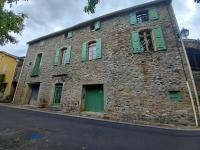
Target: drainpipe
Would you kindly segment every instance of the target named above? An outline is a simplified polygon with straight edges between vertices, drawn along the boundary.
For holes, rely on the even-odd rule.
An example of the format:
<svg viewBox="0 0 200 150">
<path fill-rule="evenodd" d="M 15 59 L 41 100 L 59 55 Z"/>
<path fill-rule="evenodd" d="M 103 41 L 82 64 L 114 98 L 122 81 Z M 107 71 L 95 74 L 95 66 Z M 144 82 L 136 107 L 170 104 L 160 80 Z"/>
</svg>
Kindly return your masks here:
<svg viewBox="0 0 200 150">
<path fill-rule="evenodd" d="M 188 68 L 190 76 L 191 76 L 192 84 L 194 91 L 197 105 L 199 117 L 200 117 L 200 105 L 197 91 L 193 75 L 189 61 L 185 47 L 184 43 L 181 36 L 180 37 L 179 40 L 180 38 L 182 49 L 183 47 L 184 54 Z M 191 101 L 194 114 L 195 120 L 196 127 L 197 126 L 199 126 L 197 113 L 195 107 L 195 100 L 193 98 L 190 86 L 189 87 L 189 83 L 187 77 L 186 78 L 186 82 L 188 89 Z M 176 26 L 178 27 L 178 25 L 177 19 L 176 19 L 174 11 L 171 5 L 170 4 L 171 10 L 171 12 L 175 19 L 174 18 Z M 171 17 L 170 12 L 169 7 L 168 6 L 168 12 L 170 16 L 172 22 L 172 15 Z M 178 28 L 178 33 L 180 36 L 180 29 Z M 176 28 L 175 30 L 174 27 L 173 28 L 174 30 L 174 32 L 176 32 Z M 172 27 L 173 25 L 173 23 L 172 23 Z"/>
</svg>

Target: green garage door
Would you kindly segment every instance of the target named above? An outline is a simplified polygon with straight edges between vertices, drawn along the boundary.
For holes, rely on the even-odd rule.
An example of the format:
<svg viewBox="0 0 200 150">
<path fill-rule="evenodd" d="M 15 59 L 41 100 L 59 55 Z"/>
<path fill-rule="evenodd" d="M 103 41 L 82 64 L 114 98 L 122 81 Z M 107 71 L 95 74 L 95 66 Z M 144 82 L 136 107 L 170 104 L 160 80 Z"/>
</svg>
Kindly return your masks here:
<svg viewBox="0 0 200 150">
<path fill-rule="evenodd" d="M 86 86 L 86 94 L 85 105 L 85 109 L 86 111 L 97 112 L 103 112 L 104 110 L 104 100 L 103 89 L 103 85 L 90 85 Z"/>
</svg>

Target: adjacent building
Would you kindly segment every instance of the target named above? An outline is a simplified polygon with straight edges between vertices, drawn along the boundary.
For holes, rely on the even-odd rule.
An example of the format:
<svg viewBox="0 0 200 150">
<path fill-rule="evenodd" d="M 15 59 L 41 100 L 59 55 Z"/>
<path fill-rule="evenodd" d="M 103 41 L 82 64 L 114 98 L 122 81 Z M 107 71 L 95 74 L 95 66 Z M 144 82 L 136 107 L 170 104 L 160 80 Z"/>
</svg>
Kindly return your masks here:
<svg viewBox="0 0 200 150">
<path fill-rule="evenodd" d="M 105 15 L 76 25 L 72 27 L 50 34 L 28 42 L 29 46 L 16 91 L 13 102 L 17 104 L 28 104 L 37 105 L 41 103 L 46 103 L 50 106 L 58 107 L 70 114 L 77 115 L 89 115 L 95 117 L 100 117 L 113 120 L 129 122 L 147 122 L 164 124 L 183 125 L 198 125 L 199 112 L 195 88 L 192 82 L 191 71 L 187 62 L 187 57 L 179 36 L 179 30 L 171 4 L 171 0 L 159 0 L 132 7 Z"/>
<path fill-rule="evenodd" d="M 194 78 L 196 85 L 197 90 L 199 95 L 200 95 L 200 40 L 190 39 L 184 39 L 184 42 L 187 52 L 190 63 Z"/>
</svg>

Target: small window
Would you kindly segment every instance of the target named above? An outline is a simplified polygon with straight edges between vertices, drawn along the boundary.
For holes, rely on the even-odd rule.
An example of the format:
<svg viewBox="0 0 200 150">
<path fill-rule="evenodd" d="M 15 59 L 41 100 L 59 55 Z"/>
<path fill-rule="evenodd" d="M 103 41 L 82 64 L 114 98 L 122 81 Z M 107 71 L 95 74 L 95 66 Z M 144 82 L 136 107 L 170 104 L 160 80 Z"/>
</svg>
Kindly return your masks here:
<svg viewBox="0 0 200 150">
<path fill-rule="evenodd" d="M 90 30 L 92 31 L 96 31 L 100 29 L 101 23 L 102 22 L 98 21 L 94 23 L 90 26 Z"/>
<path fill-rule="evenodd" d="M 139 36 L 141 49 L 143 51 L 153 51 L 154 49 L 152 38 L 152 31 L 150 30 L 146 30 L 139 32 Z"/>
<path fill-rule="evenodd" d="M 70 32 L 66 32 L 64 35 L 65 38 L 72 38 L 73 33 L 72 32 L 71 30 Z"/>
<path fill-rule="evenodd" d="M 179 102 L 181 99 L 181 92 L 179 91 L 168 91 L 168 94 L 171 101 L 175 102 Z"/>
<path fill-rule="evenodd" d="M 88 45 L 88 60 L 95 60 L 96 58 L 96 49 L 97 51 L 96 46 L 96 41 L 92 41 L 94 42 L 90 42 Z"/>
<path fill-rule="evenodd" d="M 141 11 L 136 13 L 137 22 L 140 23 L 144 22 L 149 21 L 148 12 L 149 11 Z"/>
<path fill-rule="evenodd" d="M 92 31 L 95 31 L 95 24 L 92 24 L 90 27 L 91 32 Z"/>
<path fill-rule="evenodd" d="M 60 64 L 66 64 L 66 58 L 67 52 L 67 48 L 63 48 L 61 51 L 61 55 Z"/>
</svg>

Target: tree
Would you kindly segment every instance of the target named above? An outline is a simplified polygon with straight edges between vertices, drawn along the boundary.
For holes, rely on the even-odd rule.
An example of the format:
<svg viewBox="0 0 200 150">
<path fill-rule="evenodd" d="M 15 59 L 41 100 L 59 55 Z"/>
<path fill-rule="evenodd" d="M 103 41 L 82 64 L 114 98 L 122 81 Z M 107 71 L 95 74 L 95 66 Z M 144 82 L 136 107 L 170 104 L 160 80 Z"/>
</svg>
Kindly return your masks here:
<svg viewBox="0 0 200 150">
<path fill-rule="evenodd" d="M 11 43 L 17 43 L 17 39 L 10 34 L 13 33 L 20 34 L 22 31 L 24 27 L 24 21 L 26 17 L 26 15 L 22 13 L 17 14 L 13 11 L 11 10 L 7 10 L 3 7 L 5 7 L 5 4 L 9 4 L 11 8 L 14 2 L 16 3 L 20 0 L 0 0 L 0 45 L 5 45 L 5 44 L 10 42 Z M 27 0 L 23 0 L 25 1 Z"/>
<path fill-rule="evenodd" d="M 89 14 L 89 13 L 93 13 L 91 14 L 95 13 L 95 11 L 96 5 L 101 1 L 99 0 L 88 0 L 88 4 L 84 7 L 84 11 Z"/>
</svg>

